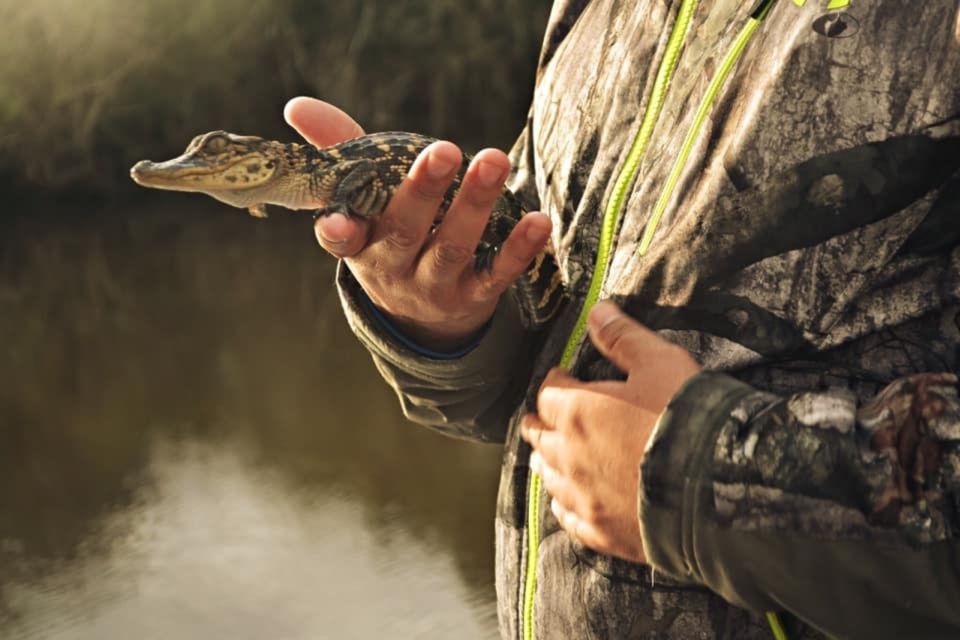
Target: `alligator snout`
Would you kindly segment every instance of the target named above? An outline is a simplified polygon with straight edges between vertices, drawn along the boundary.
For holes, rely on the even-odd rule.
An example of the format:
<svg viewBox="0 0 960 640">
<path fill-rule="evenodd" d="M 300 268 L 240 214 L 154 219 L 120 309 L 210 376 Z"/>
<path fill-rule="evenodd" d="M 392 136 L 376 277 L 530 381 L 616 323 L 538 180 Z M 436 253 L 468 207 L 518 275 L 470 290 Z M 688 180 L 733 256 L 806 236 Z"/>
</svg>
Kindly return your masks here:
<svg viewBox="0 0 960 640">
<path fill-rule="evenodd" d="M 143 184 L 145 176 L 149 174 L 150 169 L 153 165 L 153 163 L 147 160 L 143 160 L 136 163 L 130 170 L 130 175 L 133 180 L 139 184 Z"/>
</svg>

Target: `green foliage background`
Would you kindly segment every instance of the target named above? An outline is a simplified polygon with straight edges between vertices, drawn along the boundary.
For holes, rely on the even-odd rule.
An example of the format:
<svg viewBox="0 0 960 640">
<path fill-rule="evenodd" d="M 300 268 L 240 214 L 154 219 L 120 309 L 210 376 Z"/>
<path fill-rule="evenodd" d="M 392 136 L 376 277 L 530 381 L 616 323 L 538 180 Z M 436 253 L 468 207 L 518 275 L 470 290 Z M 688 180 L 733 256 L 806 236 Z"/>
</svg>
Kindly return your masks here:
<svg viewBox="0 0 960 640">
<path fill-rule="evenodd" d="M 357 0 L 151 0 L 143 2 L 124 0 L 0 0 L 0 174 L 26 188 L 108 191 L 127 184 L 126 169 L 134 160 L 177 153 L 198 132 L 219 128 L 253 134 L 293 138 L 280 116 L 285 99 L 301 93 L 323 97 L 350 112 L 368 130 L 405 129 L 453 139 L 469 150 L 488 145 L 507 147 L 522 125 L 530 99 L 535 62 L 549 3 L 544 0 Z"/>
</svg>

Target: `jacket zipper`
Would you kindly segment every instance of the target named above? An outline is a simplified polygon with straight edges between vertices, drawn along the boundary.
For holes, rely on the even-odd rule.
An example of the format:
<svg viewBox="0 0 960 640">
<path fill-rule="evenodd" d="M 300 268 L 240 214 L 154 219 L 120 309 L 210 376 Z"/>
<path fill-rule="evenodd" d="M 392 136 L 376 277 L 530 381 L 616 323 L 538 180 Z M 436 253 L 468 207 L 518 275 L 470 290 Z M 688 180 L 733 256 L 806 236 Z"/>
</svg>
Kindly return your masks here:
<svg viewBox="0 0 960 640">
<path fill-rule="evenodd" d="M 678 15 L 670 34 L 640 126 L 617 178 L 603 216 L 599 244 L 593 272 L 585 301 L 561 357 L 560 366 L 568 369 L 586 331 L 587 315 L 598 300 L 608 267 L 617 228 L 630 188 L 634 181 L 662 108 L 668 86 L 676 66 L 698 0 L 682 0 Z M 522 612 L 522 632 L 524 640 L 535 640 L 534 609 L 537 581 L 541 486 L 541 476 L 530 471 L 527 497 L 527 547 Z"/>
<path fill-rule="evenodd" d="M 585 334 L 589 312 L 598 300 L 607 271 L 617 228 L 632 185 L 660 114 L 669 84 L 677 64 L 698 0 L 683 0 L 671 32 L 641 124 L 615 182 L 614 188 L 604 212 L 595 264 L 586 298 L 566 344 L 559 365 L 568 369 Z M 750 39 L 777 0 L 760 0 L 718 68 L 698 109 L 667 182 L 647 225 L 640 246 L 640 256 L 644 255 L 651 242 L 658 222 L 674 189 L 707 113 Z M 537 584 L 537 571 L 540 536 L 540 504 L 542 485 L 540 475 L 530 471 L 527 495 L 527 546 L 521 623 L 523 640 L 535 640 L 534 609 Z M 779 639 L 779 620 L 774 612 L 766 615 L 775 635 Z"/>
<path fill-rule="evenodd" d="M 776 0 L 764 0 L 759 3 L 727 52 L 712 79 L 699 105 L 691 126 L 688 130 L 674 164 L 643 233 L 638 250 L 640 256 L 644 256 L 651 244 L 657 227 L 689 158 L 693 146 L 699 136 L 703 124 L 718 94 L 748 43 Z"/>
</svg>

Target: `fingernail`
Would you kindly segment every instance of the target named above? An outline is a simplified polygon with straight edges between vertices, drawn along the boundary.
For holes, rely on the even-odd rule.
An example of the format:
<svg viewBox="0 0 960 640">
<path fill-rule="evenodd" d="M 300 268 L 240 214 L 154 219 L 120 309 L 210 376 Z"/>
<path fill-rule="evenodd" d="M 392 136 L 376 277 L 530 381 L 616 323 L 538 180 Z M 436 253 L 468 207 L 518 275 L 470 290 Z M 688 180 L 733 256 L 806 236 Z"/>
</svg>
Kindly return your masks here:
<svg viewBox="0 0 960 640">
<path fill-rule="evenodd" d="M 617 318 L 621 313 L 618 307 L 610 301 L 604 301 L 597 304 L 591 312 L 588 320 L 591 327 L 595 331 L 599 330 Z"/>
<path fill-rule="evenodd" d="M 338 246 L 342 245 L 347 241 L 344 239 L 337 240 L 329 238 L 321 233 L 321 237 L 324 243 L 329 246 Z"/>
<path fill-rule="evenodd" d="M 541 457 L 537 451 L 534 451 L 531 455 L 529 461 L 529 466 L 531 470 L 539 475 L 542 475 L 542 461 Z"/>
<path fill-rule="evenodd" d="M 561 522 L 561 526 L 565 525 L 564 524 L 564 520 L 566 516 L 567 512 L 566 511 L 555 498 L 552 498 L 550 505 L 551 511 L 557 519 L 557 520 Z"/>
<path fill-rule="evenodd" d="M 324 243 L 331 245 L 341 245 L 346 242 L 346 238 L 332 238 L 326 233 L 324 228 L 326 225 L 322 224 L 324 221 L 329 222 L 337 216 L 345 219 L 343 215 L 338 213 L 329 215 L 325 218 L 319 218 L 317 221 L 315 226 L 317 235 L 321 238 Z"/>
<path fill-rule="evenodd" d="M 438 150 L 433 150 L 427 160 L 427 172 L 430 177 L 437 180 L 447 177 L 454 170 L 458 163 L 455 159 L 451 158 L 448 153 L 442 155 Z"/>
<path fill-rule="evenodd" d="M 506 171 L 501 167 L 489 162 L 480 162 L 477 170 L 478 180 L 481 185 L 486 188 L 493 188 L 497 186 L 499 182 L 505 178 Z"/>
</svg>

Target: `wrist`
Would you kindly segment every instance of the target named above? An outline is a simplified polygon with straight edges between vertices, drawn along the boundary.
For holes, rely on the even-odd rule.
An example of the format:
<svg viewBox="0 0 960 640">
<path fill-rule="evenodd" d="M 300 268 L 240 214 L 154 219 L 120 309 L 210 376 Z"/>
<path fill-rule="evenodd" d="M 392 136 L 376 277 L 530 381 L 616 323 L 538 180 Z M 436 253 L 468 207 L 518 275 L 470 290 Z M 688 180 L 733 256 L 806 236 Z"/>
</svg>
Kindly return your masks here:
<svg viewBox="0 0 960 640">
<path fill-rule="evenodd" d="M 421 308 L 415 311 L 422 317 L 413 317 L 403 311 L 392 309 L 390 305 L 382 303 L 378 296 L 367 291 L 360 288 L 373 311 L 379 316 L 381 321 L 404 339 L 420 349 L 447 354 L 461 351 L 473 346 L 489 324 L 496 309 L 496 304 L 492 305 L 488 313 L 468 316 L 448 317 L 436 320 L 425 320 L 422 316 L 424 312 Z"/>
<path fill-rule="evenodd" d="M 359 300 L 379 326 L 392 336 L 397 342 L 413 352 L 434 360 L 443 360 L 458 359 L 473 351 L 489 328 L 493 316 L 466 338 L 458 334 L 441 334 L 440 340 L 436 340 L 437 336 L 424 331 L 423 327 L 416 322 L 403 324 L 398 319 L 379 307 L 361 287 L 357 286 L 355 290 Z"/>
<path fill-rule="evenodd" d="M 398 329 L 403 335 L 420 347 L 433 351 L 444 353 L 459 352 L 475 344 L 478 339 L 484 332 L 490 321 L 490 317 L 477 321 L 455 325 L 444 323 L 431 324 L 396 316 L 382 309 L 378 308 L 388 322 Z"/>
</svg>

